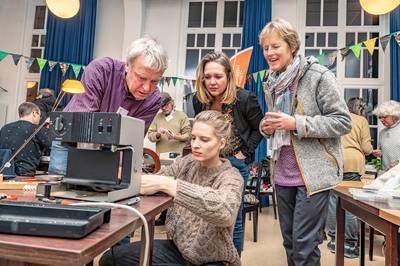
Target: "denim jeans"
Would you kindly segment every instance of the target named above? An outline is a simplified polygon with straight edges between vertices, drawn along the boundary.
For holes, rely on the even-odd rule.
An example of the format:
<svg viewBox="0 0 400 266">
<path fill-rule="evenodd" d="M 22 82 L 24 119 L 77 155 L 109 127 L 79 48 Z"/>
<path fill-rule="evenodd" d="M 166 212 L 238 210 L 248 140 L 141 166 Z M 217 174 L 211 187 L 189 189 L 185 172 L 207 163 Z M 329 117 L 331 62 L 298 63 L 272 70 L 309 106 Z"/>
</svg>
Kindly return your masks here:
<svg viewBox="0 0 400 266">
<path fill-rule="evenodd" d="M 48 171 L 49 174 L 54 174 L 61 175 L 65 176 L 66 174 L 68 155 L 68 149 L 67 147 L 62 145 L 60 141 L 53 141 L 52 144 L 51 149 L 49 166 Z"/>
<path fill-rule="evenodd" d="M 346 210 L 345 215 L 345 242 L 349 244 L 354 244 L 357 240 L 357 218 Z M 336 204 L 337 197 L 331 190 L 330 194 L 328 212 L 327 221 L 328 235 L 333 239 L 335 238 L 336 230 Z M 353 173 L 344 173 L 343 178 L 344 181 L 360 181 L 360 174 L 351 172 Z"/>
<path fill-rule="evenodd" d="M 140 254 L 141 242 L 135 242 L 128 245 L 116 246 L 104 253 L 99 262 L 99 266 L 126 266 L 139 265 L 140 259 Z M 181 253 L 175 245 L 172 240 L 154 240 L 153 248 L 152 265 L 157 266 L 193 266 L 190 262 L 184 259 Z M 209 263 L 203 264 L 203 266 L 221 266 L 225 265 L 221 262 L 213 262 Z"/>
<path fill-rule="evenodd" d="M 234 228 L 233 237 L 233 241 L 235 248 L 236 248 L 239 255 L 240 256 L 243 249 L 243 223 L 242 219 L 243 205 L 243 197 L 242 200 L 238 213 L 236 221 Z M 232 165 L 234 167 L 239 170 L 239 171 L 243 178 L 244 182 L 244 186 L 243 193 L 247 183 L 249 175 L 249 167 L 245 162 L 245 160 L 240 160 L 233 156 L 232 156 L 228 158 Z"/>
</svg>

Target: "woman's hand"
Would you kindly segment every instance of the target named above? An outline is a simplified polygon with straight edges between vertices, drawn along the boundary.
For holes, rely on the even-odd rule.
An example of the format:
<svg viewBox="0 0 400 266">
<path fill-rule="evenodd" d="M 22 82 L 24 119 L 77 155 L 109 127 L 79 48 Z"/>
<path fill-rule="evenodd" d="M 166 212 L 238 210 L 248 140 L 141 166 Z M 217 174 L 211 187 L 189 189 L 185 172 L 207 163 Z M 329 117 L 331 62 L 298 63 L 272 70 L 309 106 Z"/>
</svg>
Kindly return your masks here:
<svg viewBox="0 0 400 266">
<path fill-rule="evenodd" d="M 246 156 L 240 151 L 234 155 L 236 159 L 242 160 L 246 159 Z"/>
<path fill-rule="evenodd" d="M 150 195 L 154 194 L 158 192 L 163 192 L 173 197 L 176 195 L 177 183 L 178 182 L 172 178 L 174 177 L 170 177 L 158 175 L 142 175 L 141 180 L 142 178 L 140 193 L 144 195 Z"/>
<path fill-rule="evenodd" d="M 382 153 L 380 149 L 377 149 L 372 151 L 373 156 L 377 157 L 381 157 L 382 155 Z"/>
<path fill-rule="evenodd" d="M 268 135 L 272 135 L 274 132 L 275 131 L 269 123 L 264 117 L 261 122 L 261 129 L 264 133 L 264 134 Z"/>
<path fill-rule="evenodd" d="M 271 112 L 267 112 L 264 119 L 266 124 L 268 124 L 270 128 L 271 128 L 275 130 L 285 130 L 287 131 L 296 130 L 296 122 L 294 117 L 286 114 L 284 113 Z"/>
</svg>

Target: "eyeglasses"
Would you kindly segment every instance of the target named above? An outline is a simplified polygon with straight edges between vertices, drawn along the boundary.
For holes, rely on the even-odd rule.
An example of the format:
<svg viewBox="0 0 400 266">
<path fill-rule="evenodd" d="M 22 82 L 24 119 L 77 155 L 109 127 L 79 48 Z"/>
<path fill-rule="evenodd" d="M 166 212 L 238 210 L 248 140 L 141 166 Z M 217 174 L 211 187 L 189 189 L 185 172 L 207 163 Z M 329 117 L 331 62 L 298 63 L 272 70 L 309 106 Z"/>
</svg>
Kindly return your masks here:
<svg viewBox="0 0 400 266">
<path fill-rule="evenodd" d="M 141 74 L 132 69 L 130 70 L 132 71 L 134 75 L 137 80 L 143 83 L 147 82 L 149 79 Z M 153 86 L 157 86 L 159 84 L 160 80 L 150 80 L 150 82 Z"/>
</svg>

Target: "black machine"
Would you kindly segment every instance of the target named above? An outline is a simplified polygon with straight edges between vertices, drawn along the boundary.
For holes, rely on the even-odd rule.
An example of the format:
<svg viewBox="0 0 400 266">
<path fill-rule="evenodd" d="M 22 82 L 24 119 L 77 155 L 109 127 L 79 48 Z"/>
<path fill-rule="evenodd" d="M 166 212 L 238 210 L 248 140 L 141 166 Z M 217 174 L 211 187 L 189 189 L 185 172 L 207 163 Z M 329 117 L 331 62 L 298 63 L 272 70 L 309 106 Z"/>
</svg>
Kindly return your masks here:
<svg viewBox="0 0 400 266">
<path fill-rule="evenodd" d="M 101 201 L 112 202 L 138 195 L 140 187 L 144 132 L 144 121 L 115 113 L 85 112 L 52 112 L 51 117 L 51 123 L 56 136 L 55 140 L 61 141 L 68 150 L 68 156 L 66 176 L 61 180 L 64 186 L 61 191 L 53 192 L 51 196 L 92 201 Z"/>
</svg>

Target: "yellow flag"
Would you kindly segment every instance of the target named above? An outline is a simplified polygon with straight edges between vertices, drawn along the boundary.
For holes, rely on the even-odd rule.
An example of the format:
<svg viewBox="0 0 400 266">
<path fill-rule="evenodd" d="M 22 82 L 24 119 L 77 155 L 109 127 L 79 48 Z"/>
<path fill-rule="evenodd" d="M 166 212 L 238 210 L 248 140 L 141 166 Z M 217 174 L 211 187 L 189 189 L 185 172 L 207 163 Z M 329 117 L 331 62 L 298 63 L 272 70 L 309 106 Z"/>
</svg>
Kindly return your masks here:
<svg viewBox="0 0 400 266">
<path fill-rule="evenodd" d="M 373 38 L 363 42 L 365 46 L 369 52 L 371 56 L 372 56 L 374 52 L 374 48 L 377 40 L 377 36 L 376 38 Z"/>
</svg>

